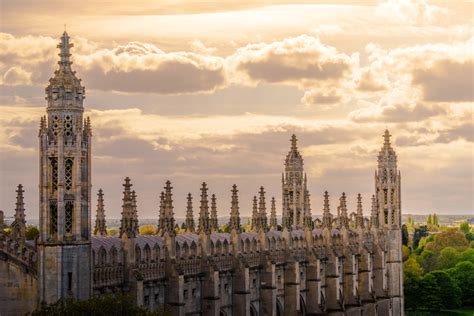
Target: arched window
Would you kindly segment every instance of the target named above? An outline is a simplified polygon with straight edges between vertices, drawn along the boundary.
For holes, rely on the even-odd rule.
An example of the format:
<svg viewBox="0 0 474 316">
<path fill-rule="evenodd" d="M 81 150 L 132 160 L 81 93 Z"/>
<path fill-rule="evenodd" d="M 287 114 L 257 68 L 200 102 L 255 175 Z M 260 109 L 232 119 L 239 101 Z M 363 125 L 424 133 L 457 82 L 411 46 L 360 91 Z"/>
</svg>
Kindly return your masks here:
<svg viewBox="0 0 474 316">
<path fill-rule="evenodd" d="M 195 256 L 193 257 L 197 256 L 197 246 L 195 242 L 193 241 L 191 244 L 191 256 Z"/>
<path fill-rule="evenodd" d="M 118 263 L 117 252 L 116 248 L 114 247 L 112 247 L 110 251 L 110 261 L 112 265 L 114 265 Z"/>
<path fill-rule="evenodd" d="M 151 260 L 151 249 L 147 243 L 144 248 L 144 261 L 146 262 L 150 262 Z"/>
<path fill-rule="evenodd" d="M 244 252 L 249 253 L 251 252 L 251 247 L 250 240 L 248 239 L 246 239 L 245 242 Z"/>
<path fill-rule="evenodd" d="M 252 242 L 252 252 L 257 252 L 258 250 L 258 245 L 256 240 L 254 239 Z"/>
<path fill-rule="evenodd" d="M 175 247 L 176 251 L 176 258 L 180 258 L 181 256 L 181 252 L 179 244 L 176 242 L 176 249 Z"/>
<path fill-rule="evenodd" d="M 184 242 L 182 249 L 183 255 L 184 258 L 188 258 L 189 256 L 189 248 L 187 242 Z"/>
<path fill-rule="evenodd" d="M 161 257 L 159 256 L 161 255 L 160 251 L 160 247 L 157 245 L 156 244 L 154 248 L 155 260 L 156 262 L 160 261 Z"/>
<path fill-rule="evenodd" d="M 229 252 L 229 244 L 227 240 L 225 240 L 223 244 L 223 250 L 224 254 L 228 254 Z"/>
<path fill-rule="evenodd" d="M 221 240 L 217 240 L 216 245 L 216 255 L 221 255 L 222 253 L 222 245 L 220 241 Z"/>
<path fill-rule="evenodd" d="M 107 253 L 105 249 L 101 247 L 99 250 L 99 265 L 102 266 L 106 265 L 107 263 Z"/>
<path fill-rule="evenodd" d="M 141 255 L 141 250 L 139 246 L 137 245 L 135 248 L 135 260 L 138 265 L 142 260 Z"/>
</svg>

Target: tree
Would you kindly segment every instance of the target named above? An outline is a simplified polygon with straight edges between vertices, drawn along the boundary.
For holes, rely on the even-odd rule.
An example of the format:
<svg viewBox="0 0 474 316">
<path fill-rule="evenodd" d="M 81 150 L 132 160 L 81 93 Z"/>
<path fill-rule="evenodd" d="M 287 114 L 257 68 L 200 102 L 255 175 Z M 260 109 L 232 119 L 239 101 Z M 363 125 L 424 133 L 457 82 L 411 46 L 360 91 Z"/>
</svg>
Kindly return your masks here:
<svg viewBox="0 0 474 316">
<path fill-rule="evenodd" d="M 420 280 L 422 276 L 423 272 L 423 268 L 422 267 L 417 260 L 415 256 L 411 256 L 403 263 L 403 268 L 405 280 L 412 279 Z"/>
<path fill-rule="evenodd" d="M 425 225 L 423 225 L 415 229 L 414 235 L 413 238 L 413 245 L 414 249 L 418 248 L 418 245 L 421 239 L 421 238 L 425 237 L 429 235 L 428 227 Z"/>
<path fill-rule="evenodd" d="M 451 247 L 459 251 L 463 251 L 468 248 L 469 242 L 461 231 L 452 228 L 441 232 L 434 236 L 434 240 L 426 245 L 426 249 L 432 250 L 435 254 L 439 254 L 441 250 L 447 247 Z"/>
<path fill-rule="evenodd" d="M 445 271 L 435 271 L 428 273 L 425 277 L 432 275 L 436 280 L 437 285 L 439 289 L 438 297 L 441 301 L 442 307 L 448 309 L 453 309 L 459 307 L 461 304 L 461 290 L 453 278 Z"/>
<path fill-rule="evenodd" d="M 468 241 L 472 241 L 474 240 L 474 236 L 471 229 L 470 230 L 470 226 L 468 222 L 464 222 L 460 224 L 460 230 L 464 233 L 466 238 Z"/>
<path fill-rule="evenodd" d="M 440 289 L 437 283 L 436 277 L 432 274 L 428 273 L 420 280 L 419 285 L 419 290 L 416 294 L 418 298 L 416 305 L 418 307 L 430 310 L 437 310 L 441 309 L 442 305 L 441 299 L 439 295 Z M 422 297 L 422 300 L 418 299 Z"/>
<path fill-rule="evenodd" d="M 27 226 L 25 231 L 26 239 L 27 240 L 35 240 L 39 235 L 39 231 L 37 227 L 32 225 L 28 225 L 30 226 Z"/>
<path fill-rule="evenodd" d="M 423 268 L 424 272 L 429 272 L 435 270 L 437 266 L 437 260 L 436 256 L 433 251 L 424 249 L 421 254 L 421 255 L 417 257 L 418 261 Z"/>
<path fill-rule="evenodd" d="M 157 233 L 157 228 L 153 225 L 144 225 L 139 228 L 139 234 L 142 235 L 156 235 Z"/>
<path fill-rule="evenodd" d="M 437 261 L 438 261 L 437 266 L 438 269 L 448 269 L 453 267 L 459 262 L 460 258 L 460 252 L 455 249 L 451 247 L 447 247 L 441 251 Z"/>
<path fill-rule="evenodd" d="M 429 214 L 427 220 L 427 224 L 428 226 L 433 224 L 432 218 L 431 214 Z"/>
<path fill-rule="evenodd" d="M 115 227 L 113 228 L 108 228 L 107 231 L 107 236 L 115 236 L 119 234 L 119 229 Z"/>
<path fill-rule="evenodd" d="M 469 248 L 460 254 L 459 262 L 460 261 L 468 261 L 474 263 L 474 250 L 473 248 Z"/>
<path fill-rule="evenodd" d="M 447 272 L 456 280 L 457 284 L 460 288 L 462 293 L 461 297 L 461 301 L 463 306 L 474 306 L 474 263 L 467 261 L 462 261 L 457 264 L 454 268 L 448 270 Z"/>
<path fill-rule="evenodd" d="M 407 225 L 403 224 L 402 227 L 402 244 L 406 246 L 408 246 L 409 239 L 408 228 L 407 230 Z"/>
</svg>

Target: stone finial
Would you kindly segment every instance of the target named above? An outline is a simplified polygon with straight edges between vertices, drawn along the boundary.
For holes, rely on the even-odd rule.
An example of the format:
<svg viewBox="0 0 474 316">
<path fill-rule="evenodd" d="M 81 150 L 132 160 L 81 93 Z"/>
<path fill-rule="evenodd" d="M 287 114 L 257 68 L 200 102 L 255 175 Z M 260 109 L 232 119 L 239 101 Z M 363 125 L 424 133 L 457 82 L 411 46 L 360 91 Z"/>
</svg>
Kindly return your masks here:
<svg viewBox="0 0 474 316">
<path fill-rule="evenodd" d="M 359 228 L 364 228 L 364 221 L 363 212 L 362 201 L 362 197 L 360 193 L 357 196 L 357 202 L 356 221 L 356 227 Z"/>
<path fill-rule="evenodd" d="M 264 187 L 262 186 L 260 187 L 259 196 L 258 208 L 259 220 L 259 228 L 264 230 L 266 231 L 268 227 L 268 223 L 266 209 L 265 194 Z"/>
<path fill-rule="evenodd" d="M 275 197 L 272 197 L 271 202 L 271 207 L 270 224 L 270 229 L 272 230 L 276 230 L 278 226 L 276 214 L 276 204 Z"/>
<path fill-rule="evenodd" d="M 123 201 L 121 217 L 120 237 L 134 238 L 139 234 L 138 227 L 138 221 L 136 195 L 135 191 L 131 190 L 132 185 L 129 177 L 126 177 L 123 185 L 124 189 L 123 194 Z"/>
<path fill-rule="evenodd" d="M 391 146 L 390 142 L 390 138 L 391 136 L 388 130 L 389 129 L 386 129 L 383 136 L 384 138 L 384 147 L 388 147 L 387 148 Z"/>
<path fill-rule="evenodd" d="M 106 236 L 107 234 L 106 223 L 105 212 L 104 201 L 104 197 L 103 190 L 99 188 L 98 195 L 96 215 L 96 218 L 94 230 L 94 235 L 99 236 Z"/>
<path fill-rule="evenodd" d="M 347 228 L 349 227 L 349 219 L 347 210 L 346 197 L 345 193 L 343 192 L 340 198 L 340 203 L 338 208 L 339 224 L 340 228 L 344 227 Z"/>
<path fill-rule="evenodd" d="M 218 232 L 218 216 L 217 211 L 216 198 L 215 194 L 212 194 L 211 199 L 211 209 L 210 220 L 211 232 Z"/>
<path fill-rule="evenodd" d="M 21 243 L 24 243 L 26 238 L 26 225 L 25 216 L 24 199 L 23 192 L 24 194 L 23 185 L 19 184 L 16 191 L 17 195 L 16 199 L 16 203 L 14 219 L 13 223 L 11 225 L 11 233 L 12 239 L 16 240 Z"/>
<path fill-rule="evenodd" d="M 332 215 L 330 211 L 329 196 L 328 191 L 325 191 L 324 196 L 323 215 L 323 226 L 329 229 L 333 228 L 332 227 Z"/>
<path fill-rule="evenodd" d="M 201 233 L 210 234 L 211 232 L 208 201 L 208 196 L 207 192 L 208 190 L 207 185 L 204 181 L 202 184 L 201 191 L 200 211 L 199 213 L 198 232 Z"/>
<path fill-rule="evenodd" d="M 62 67 L 70 67 L 72 63 L 70 60 L 70 56 L 71 56 L 70 50 L 74 45 L 69 42 L 70 38 L 66 31 L 65 30 L 61 37 L 61 41 L 57 46 L 60 50 L 59 57 L 60 55 L 60 61 L 57 61 L 61 68 Z"/>
<path fill-rule="evenodd" d="M 159 220 L 159 234 L 163 236 L 163 235 L 167 234 L 172 236 L 175 235 L 175 223 L 173 207 L 172 193 L 172 189 L 171 182 L 167 180 L 164 188 L 164 192 L 162 194 L 160 203 L 162 207 L 162 211 Z"/>
<path fill-rule="evenodd" d="M 236 185 L 234 184 L 232 187 L 231 194 L 232 192 L 231 201 L 231 214 L 230 218 L 229 225 L 230 230 L 236 230 L 234 231 L 239 232 L 241 231 L 240 222 L 240 218 L 238 200 L 238 190 Z"/>
<path fill-rule="evenodd" d="M 253 198 L 252 219 L 251 224 L 252 230 L 257 231 L 259 228 L 259 220 L 258 205 L 257 198 L 255 195 Z"/>
<path fill-rule="evenodd" d="M 187 206 L 186 217 L 185 221 L 186 231 L 189 233 L 193 233 L 195 230 L 195 225 L 193 213 L 192 194 L 190 193 L 188 193 L 187 200 Z"/>
</svg>

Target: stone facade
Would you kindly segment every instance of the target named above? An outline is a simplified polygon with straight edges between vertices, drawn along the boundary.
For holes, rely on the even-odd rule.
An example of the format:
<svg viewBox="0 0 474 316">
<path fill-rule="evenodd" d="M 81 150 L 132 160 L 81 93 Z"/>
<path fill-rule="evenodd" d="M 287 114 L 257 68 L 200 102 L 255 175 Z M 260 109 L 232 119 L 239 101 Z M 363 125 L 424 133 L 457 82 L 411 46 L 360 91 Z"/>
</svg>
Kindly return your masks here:
<svg viewBox="0 0 474 316">
<path fill-rule="evenodd" d="M 14 310 L 21 299 L 32 310 L 40 301 L 53 302 L 61 298 L 83 299 L 108 293 L 131 293 L 137 304 L 155 310 L 165 305 L 171 307 L 175 315 L 403 315 L 403 276 L 401 250 L 401 214 L 400 179 L 396 155 L 390 143 L 390 134 L 386 130 L 375 176 L 375 193 L 372 197 L 370 217 L 364 217 L 361 195 L 357 196 L 357 210 L 349 213 L 345 193 L 341 195 L 336 215 L 331 214 L 328 191 L 324 193 L 322 217 L 314 220 L 311 213 L 310 198 L 302 157 L 298 150 L 296 135 L 291 136 L 290 150 L 286 158 L 282 178 L 282 224 L 278 225 L 275 198 L 267 199 L 263 186 L 254 197 L 251 231 L 244 232 L 241 225 L 238 190 L 235 184 L 230 191 L 229 232 L 219 232 L 217 225 L 217 199 L 212 193 L 209 199 L 207 183 L 202 183 L 198 218 L 195 222 L 191 193 L 187 198 L 185 233 L 176 235 L 171 181 L 167 181 L 161 194 L 158 223 L 158 235 L 140 235 L 138 229 L 137 194 L 133 190 L 130 178 L 125 178 L 120 235 L 108 238 L 105 233 L 106 221 L 103 190 L 99 190 L 95 228 L 91 227 L 90 201 L 91 193 L 91 126 L 88 118 L 83 122 L 83 102 L 85 90 L 71 69 L 69 37 L 65 32 L 61 38 L 59 67 L 46 90 L 48 103 L 48 118 L 42 117 L 40 127 L 40 236 L 37 242 L 24 239 L 24 223 L 23 190 L 19 186 L 14 228 L 15 234 L 7 235 L 0 229 L 0 294 L 6 293 L 5 284 L 13 284 L 3 272 L 6 268 L 19 286 L 32 295 L 25 298 L 20 297 L 0 305 L 0 314 Z M 271 206 L 267 213 L 267 200 Z"/>
</svg>

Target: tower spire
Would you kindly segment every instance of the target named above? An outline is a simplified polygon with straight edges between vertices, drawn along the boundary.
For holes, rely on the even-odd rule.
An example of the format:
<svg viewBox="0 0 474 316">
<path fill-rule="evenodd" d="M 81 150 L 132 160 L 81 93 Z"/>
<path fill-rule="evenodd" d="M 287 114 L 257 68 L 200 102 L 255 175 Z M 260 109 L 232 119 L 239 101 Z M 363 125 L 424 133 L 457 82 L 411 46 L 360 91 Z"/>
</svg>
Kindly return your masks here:
<svg viewBox="0 0 474 316">
<path fill-rule="evenodd" d="M 360 193 L 357 196 L 357 202 L 356 221 L 356 227 L 359 228 L 364 228 L 364 221 L 362 203 L 362 197 Z"/>
<path fill-rule="evenodd" d="M 24 192 L 22 184 L 19 184 L 16 191 L 17 195 L 16 200 L 16 205 L 15 210 L 14 221 L 11 226 L 11 233 L 12 239 L 19 241 L 20 243 L 24 243 L 26 239 L 26 225 L 25 216 L 24 199 L 23 194 Z"/>
<path fill-rule="evenodd" d="M 211 219 L 210 217 L 211 232 L 218 232 L 218 219 L 216 202 L 216 198 L 215 194 L 212 194 L 211 199 Z"/>
<path fill-rule="evenodd" d="M 259 228 L 264 230 L 265 231 L 266 231 L 268 227 L 268 223 L 266 209 L 265 194 L 264 187 L 262 186 L 260 187 L 259 196 L 259 205 L 258 209 L 259 219 Z"/>
<path fill-rule="evenodd" d="M 234 184 L 231 191 L 232 195 L 231 200 L 231 214 L 229 224 L 230 231 L 235 230 L 236 232 L 240 232 L 240 218 L 238 202 L 238 190 L 236 185 Z"/>
<path fill-rule="evenodd" d="M 324 196 L 323 215 L 323 226 L 329 229 L 333 228 L 332 227 L 332 215 L 330 211 L 329 196 L 328 191 L 325 191 Z"/>
<path fill-rule="evenodd" d="M 96 214 L 96 218 L 94 231 L 94 235 L 99 236 L 107 236 L 106 225 L 105 211 L 104 204 L 104 199 L 103 190 L 99 188 L 98 194 L 97 207 Z"/>
<path fill-rule="evenodd" d="M 346 200 L 346 196 L 344 192 L 343 192 L 340 198 L 340 204 L 338 208 L 339 212 L 339 225 L 341 229 L 343 227 L 348 228 L 349 226 L 349 220 L 348 216 Z"/>
<path fill-rule="evenodd" d="M 174 227 L 175 229 L 175 222 L 173 209 L 172 190 L 171 182 L 167 179 L 164 189 L 164 194 L 162 191 L 162 203 L 161 201 L 162 207 L 162 215 L 159 220 L 159 229 L 160 227 L 159 234 L 162 236 L 166 234 L 174 236 L 175 232 Z"/>
<path fill-rule="evenodd" d="M 276 206 L 275 197 L 272 197 L 271 202 L 271 207 L 270 224 L 270 229 L 272 230 L 276 230 L 278 226 L 276 214 Z"/>
<path fill-rule="evenodd" d="M 126 177 L 124 181 L 123 188 L 124 186 L 123 197 L 122 214 L 120 232 L 121 239 L 124 235 L 128 238 L 135 238 L 138 233 L 138 219 L 136 205 L 136 196 L 135 191 L 131 190 L 132 185 L 129 177 Z"/>
<path fill-rule="evenodd" d="M 201 191 L 200 211 L 199 215 L 198 232 L 201 233 L 210 234 L 211 232 L 209 213 L 208 198 L 207 192 L 208 190 L 207 185 L 204 181 L 202 184 Z"/>
<path fill-rule="evenodd" d="M 193 233 L 195 230 L 195 226 L 193 214 L 192 194 L 190 193 L 188 193 L 187 200 L 187 207 L 185 224 L 186 226 L 186 231 L 189 233 Z"/>
<path fill-rule="evenodd" d="M 258 205 L 257 198 L 255 195 L 253 198 L 253 206 L 251 226 L 252 230 L 257 231 L 259 230 L 259 220 Z"/>
</svg>

